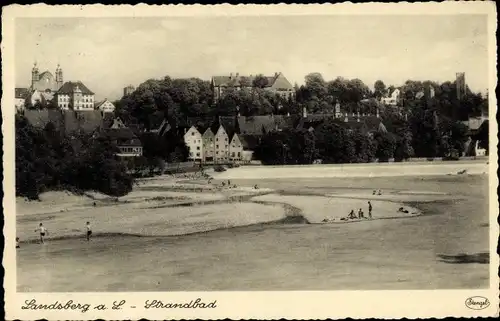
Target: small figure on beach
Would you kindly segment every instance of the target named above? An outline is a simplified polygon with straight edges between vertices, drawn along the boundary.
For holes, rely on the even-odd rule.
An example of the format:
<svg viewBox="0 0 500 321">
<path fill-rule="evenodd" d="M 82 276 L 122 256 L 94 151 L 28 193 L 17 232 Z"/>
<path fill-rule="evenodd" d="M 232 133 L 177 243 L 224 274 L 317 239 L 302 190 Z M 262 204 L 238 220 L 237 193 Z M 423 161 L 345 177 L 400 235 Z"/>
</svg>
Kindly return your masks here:
<svg viewBox="0 0 500 321">
<path fill-rule="evenodd" d="M 93 206 L 96 207 L 96 202 L 93 202 Z"/>
<path fill-rule="evenodd" d="M 39 231 L 40 235 L 40 240 L 41 244 L 44 244 L 44 238 L 47 233 L 48 235 L 48 233 L 47 229 L 43 226 L 43 223 L 40 223 L 38 228 L 34 230 L 36 231 L 35 232 Z"/>
<path fill-rule="evenodd" d="M 380 189 L 378 191 L 378 195 L 382 195 L 382 193 Z"/>
<path fill-rule="evenodd" d="M 19 241 L 20 241 L 19 237 L 16 237 L 16 248 L 20 248 L 20 244 Z"/>
<path fill-rule="evenodd" d="M 225 186 L 225 182 L 223 182 L 221 184 L 223 188 Z"/>
<path fill-rule="evenodd" d="M 361 208 L 360 208 L 358 212 L 358 218 L 360 219 L 364 218 L 364 214 Z"/>
<path fill-rule="evenodd" d="M 230 180 L 229 179 L 227 184 L 228 184 L 229 187 L 231 184 Z"/>
<path fill-rule="evenodd" d="M 354 210 L 351 210 L 351 211 L 348 216 L 349 219 L 355 219 L 357 218 L 355 214 Z"/>
<path fill-rule="evenodd" d="M 258 185 L 256 185 L 258 184 L 254 185 L 254 189 L 258 189 Z"/>
<path fill-rule="evenodd" d="M 400 207 L 398 211 L 404 213 L 408 213 L 410 212 L 402 207 Z"/>
<path fill-rule="evenodd" d="M 372 205 L 370 201 L 368 201 L 368 215 L 371 220 L 372 218 Z"/>
<path fill-rule="evenodd" d="M 376 195 L 376 190 L 373 190 L 373 194 L 371 195 Z"/>
<path fill-rule="evenodd" d="M 87 221 L 86 226 L 86 231 L 87 231 L 86 235 L 87 241 L 90 241 L 90 238 L 92 234 L 92 230 L 91 227 L 90 222 Z"/>
</svg>

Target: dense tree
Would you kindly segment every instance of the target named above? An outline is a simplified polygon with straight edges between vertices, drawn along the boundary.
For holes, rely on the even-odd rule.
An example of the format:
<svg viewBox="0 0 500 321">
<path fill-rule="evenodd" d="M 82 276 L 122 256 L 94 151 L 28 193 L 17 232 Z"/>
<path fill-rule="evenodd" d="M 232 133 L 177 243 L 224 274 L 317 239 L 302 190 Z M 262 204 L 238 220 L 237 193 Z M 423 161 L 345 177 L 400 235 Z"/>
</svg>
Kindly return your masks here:
<svg viewBox="0 0 500 321">
<path fill-rule="evenodd" d="M 261 74 L 260 74 L 256 76 L 253 81 L 253 87 L 260 88 L 265 88 L 268 84 L 268 78 L 264 76 Z"/>
<path fill-rule="evenodd" d="M 448 156 L 454 154 L 460 156 L 464 153 L 465 149 L 465 144 L 468 138 L 467 135 L 467 127 L 460 122 L 447 118 L 443 118 L 440 124 L 441 140 L 441 145 L 440 156 Z"/>
<path fill-rule="evenodd" d="M 489 122 L 487 119 L 486 121 L 482 123 L 475 138 L 478 140 L 480 148 L 484 148 L 487 152 L 488 154 L 489 150 Z"/>
<path fill-rule="evenodd" d="M 362 133 L 358 131 L 351 132 L 351 138 L 355 144 L 355 158 L 354 162 L 360 163 L 364 163 L 371 162 L 375 158 L 375 154 L 377 149 L 377 142 L 368 135 Z"/>
<path fill-rule="evenodd" d="M 309 164 L 313 162 L 316 156 L 315 140 L 314 135 L 312 132 L 305 130 L 286 130 L 282 132 L 275 132 L 265 133 L 255 151 L 255 157 L 261 160 L 263 164 L 269 165 L 284 164 Z"/>
<path fill-rule="evenodd" d="M 351 138 L 347 131 L 330 119 L 319 126 L 315 131 L 315 135 L 317 139 L 316 143 L 316 147 L 318 150 L 319 157 L 326 163 L 351 163 L 356 161 L 356 147 L 355 143 Z"/>
<path fill-rule="evenodd" d="M 311 73 L 305 76 L 305 88 L 306 86 L 308 93 L 309 91 L 310 98 L 315 97 L 318 99 L 321 99 L 325 97 L 327 93 L 327 85 L 323 77 L 320 73 Z"/>
<path fill-rule="evenodd" d="M 396 161 L 400 161 L 409 159 L 410 157 L 414 156 L 414 151 L 412 145 L 412 135 L 410 131 L 404 131 L 400 137 L 400 135 L 396 135 L 394 136 L 395 140 L 395 144 L 394 157 Z"/>
<path fill-rule="evenodd" d="M 90 134 L 76 133 L 70 136 L 60 132 L 52 123 L 48 123 L 44 129 L 34 128 L 23 116 L 16 116 L 16 195 L 28 197 L 30 199 L 38 199 L 38 195 L 45 191 L 54 189 L 93 190 L 100 191 L 109 195 L 118 196 L 128 193 L 132 188 L 132 179 L 127 173 L 125 166 L 119 159 L 115 158 L 116 147 L 109 141 Z"/>
<path fill-rule="evenodd" d="M 382 80 L 377 80 L 374 85 L 374 97 L 378 99 L 385 96 L 387 91 L 387 90 L 386 86 Z"/>
<path fill-rule="evenodd" d="M 396 149 L 396 138 L 392 133 L 388 132 L 379 132 L 375 134 L 375 139 L 377 143 L 377 147 L 375 155 L 380 162 L 388 161 L 389 159 L 394 157 L 394 153 Z"/>
</svg>

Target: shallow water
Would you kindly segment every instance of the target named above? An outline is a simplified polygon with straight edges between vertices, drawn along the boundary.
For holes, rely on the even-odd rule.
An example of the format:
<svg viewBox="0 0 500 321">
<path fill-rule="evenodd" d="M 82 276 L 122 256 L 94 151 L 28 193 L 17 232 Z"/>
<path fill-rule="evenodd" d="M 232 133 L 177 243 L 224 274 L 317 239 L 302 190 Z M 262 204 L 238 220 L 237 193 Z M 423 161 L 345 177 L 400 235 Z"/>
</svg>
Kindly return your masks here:
<svg viewBox="0 0 500 321">
<path fill-rule="evenodd" d="M 488 252 L 487 180 L 485 176 L 465 176 L 452 179 L 429 178 L 351 179 L 259 180 L 258 185 L 298 192 L 302 189 L 326 192 L 357 187 L 402 190 L 418 190 L 450 193 L 462 199 L 454 202 L 438 202 L 417 204 L 426 215 L 414 218 L 375 221 L 336 225 L 331 224 L 319 225 L 296 224 L 278 225 L 260 225 L 209 232 L 193 235 L 169 237 L 143 237 L 121 236 L 95 238 L 90 243 L 80 239 L 51 241 L 45 245 L 27 244 L 18 249 L 17 264 L 18 291 L 152 291 L 245 290 L 436 289 L 488 287 L 488 264 L 463 263 L 459 260 L 442 261 L 443 255 L 458 257 L 462 253 L 484 257 L 481 253 Z M 254 186 L 252 181 L 234 181 L 239 185 Z"/>
</svg>

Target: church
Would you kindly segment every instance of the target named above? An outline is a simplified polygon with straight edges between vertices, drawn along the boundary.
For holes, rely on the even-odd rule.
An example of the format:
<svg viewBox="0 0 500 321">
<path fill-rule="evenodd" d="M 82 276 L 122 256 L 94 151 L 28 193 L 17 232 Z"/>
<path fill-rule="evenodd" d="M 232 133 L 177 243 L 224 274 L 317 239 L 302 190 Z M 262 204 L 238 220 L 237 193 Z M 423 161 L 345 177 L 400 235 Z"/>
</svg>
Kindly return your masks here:
<svg viewBox="0 0 500 321">
<path fill-rule="evenodd" d="M 39 104 L 43 107 L 47 107 L 51 105 L 62 110 L 94 110 L 94 93 L 90 90 L 80 81 L 63 83 L 63 73 L 62 68 L 58 64 L 54 75 L 49 71 L 40 72 L 36 62 L 32 69 L 31 86 L 28 88 L 16 88 L 15 93 L 15 104 L 18 111 L 23 110 L 28 105 L 34 106 Z"/>
</svg>

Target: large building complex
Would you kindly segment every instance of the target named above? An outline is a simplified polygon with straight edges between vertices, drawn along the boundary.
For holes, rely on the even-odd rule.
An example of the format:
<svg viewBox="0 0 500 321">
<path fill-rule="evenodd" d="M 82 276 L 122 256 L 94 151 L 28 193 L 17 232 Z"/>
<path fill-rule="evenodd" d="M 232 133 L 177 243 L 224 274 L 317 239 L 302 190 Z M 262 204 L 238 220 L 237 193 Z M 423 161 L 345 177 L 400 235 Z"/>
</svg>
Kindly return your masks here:
<svg viewBox="0 0 500 321">
<path fill-rule="evenodd" d="M 62 110 L 74 110 L 85 111 L 94 109 L 94 93 L 85 86 L 81 81 L 71 82 L 63 82 L 63 70 L 58 64 L 54 74 L 47 70 L 40 73 L 37 63 L 35 63 L 32 69 L 31 76 L 31 85 L 27 88 L 15 88 L 15 105 L 17 110 L 23 110 L 28 105 L 34 106 L 38 104 L 44 107 L 51 105 Z"/>
<path fill-rule="evenodd" d="M 293 86 L 281 72 L 277 72 L 272 76 L 243 76 L 238 73 L 227 76 L 216 76 L 212 77 L 211 85 L 213 90 L 214 100 L 218 101 L 227 90 L 231 88 L 236 89 L 234 90 L 249 89 L 259 87 L 277 94 L 285 98 L 291 98 L 295 96 L 295 91 Z"/>
</svg>

